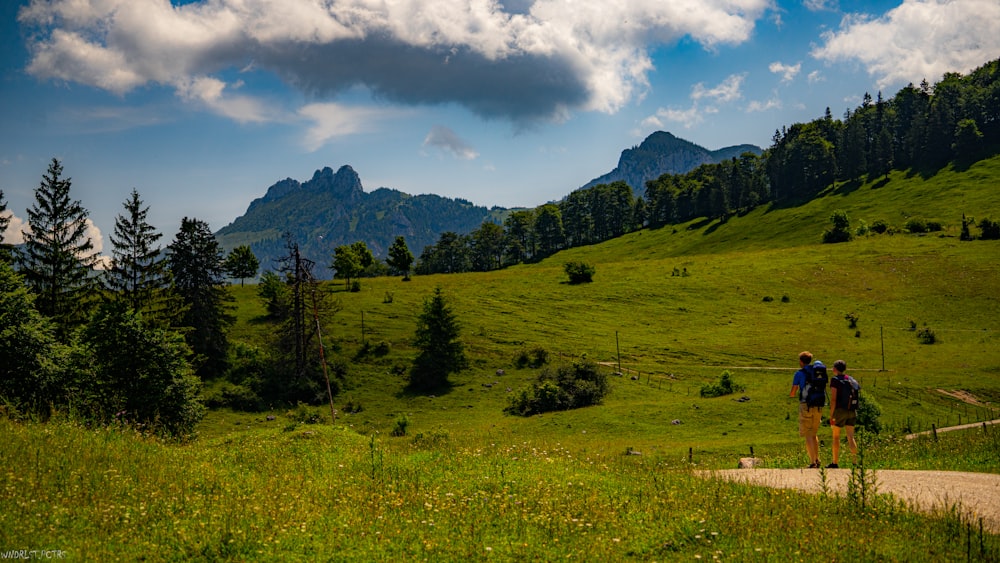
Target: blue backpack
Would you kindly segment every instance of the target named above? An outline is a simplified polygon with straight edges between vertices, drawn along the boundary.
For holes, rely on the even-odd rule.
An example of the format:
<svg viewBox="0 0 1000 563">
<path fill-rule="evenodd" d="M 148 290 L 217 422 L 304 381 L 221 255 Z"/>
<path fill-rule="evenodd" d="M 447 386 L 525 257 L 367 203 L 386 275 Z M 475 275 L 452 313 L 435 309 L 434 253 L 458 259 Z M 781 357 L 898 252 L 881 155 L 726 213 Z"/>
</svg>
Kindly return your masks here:
<svg viewBox="0 0 1000 563">
<path fill-rule="evenodd" d="M 821 361 L 816 360 L 812 366 L 805 366 L 803 370 L 806 376 L 806 382 L 804 387 L 801 391 L 802 395 L 805 399 L 806 407 L 822 407 L 826 405 L 826 389 L 828 382 L 827 368 Z"/>
</svg>

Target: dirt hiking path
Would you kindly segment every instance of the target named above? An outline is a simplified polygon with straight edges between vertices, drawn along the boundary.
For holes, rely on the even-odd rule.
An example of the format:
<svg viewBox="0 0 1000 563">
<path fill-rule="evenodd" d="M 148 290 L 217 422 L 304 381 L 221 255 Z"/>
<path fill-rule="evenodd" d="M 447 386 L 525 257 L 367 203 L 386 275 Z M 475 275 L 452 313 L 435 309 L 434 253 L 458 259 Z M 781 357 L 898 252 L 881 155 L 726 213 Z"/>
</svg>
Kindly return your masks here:
<svg viewBox="0 0 1000 563">
<path fill-rule="evenodd" d="M 947 471 L 875 470 L 876 492 L 880 494 L 891 494 L 916 510 L 933 514 L 947 512 L 954 508 L 976 524 L 982 517 L 984 529 L 1000 534 L 1000 475 L 994 474 Z M 822 493 L 823 487 L 819 469 L 764 469 L 756 468 L 710 471 L 700 472 L 705 477 L 716 477 L 732 481 L 778 488 L 795 489 L 812 493 Z M 850 469 L 826 469 L 827 492 L 845 497 L 850 476 Z"/>
</svg>

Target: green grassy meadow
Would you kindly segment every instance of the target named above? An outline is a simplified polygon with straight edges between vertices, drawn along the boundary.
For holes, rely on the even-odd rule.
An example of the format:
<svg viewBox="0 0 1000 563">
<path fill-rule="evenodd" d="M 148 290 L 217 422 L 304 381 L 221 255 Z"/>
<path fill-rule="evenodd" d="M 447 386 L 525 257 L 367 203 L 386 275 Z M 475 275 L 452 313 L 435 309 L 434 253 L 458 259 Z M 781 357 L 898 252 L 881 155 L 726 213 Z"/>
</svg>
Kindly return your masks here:
<svg viewBox="0 0 1000 563">
<path fill-rule="evenodd" d="M 962 214 L 1000 219 L 1000 156 L 958 172 L 948 168 L 928 178 L 895 171 L 888 181 L 837 186 L 803 207 L 759 209 L 723 222 L 700 222 L 637 232 L 603 244 L 566 251 L 542 262 L 488 273 L 365 279 L 356 294 L 333 282 L 341 309 L 323 329 L 328 355 L 349 365 L 331 425 L 330 407 L 275 407 L 266 413 L 210 412 L 189 444 L 166 443 L 122 429 L 85 430 L 68 421 L 20 424 L 0 420 L 0 549 L 63 550 L 69 559 L 228 560 L 625 560 L 994 560 L 1000 556 L 1000 539 L 954 511 L 922 516 L 886 498 L 862 508 L 852 499 L 811 495 L 701 479 L 690 470 L 730 468 L 751 451 L 769 467 L 798 468 L 807 464 L 796 422 L 797 401 L 788 395 L 799 351 L 809 350 L 829 365 L 839 358 L 881 407 L 885 432 L 864 440 L 866 467 L 1000 472 L 1000 427 L 942 434 L 939 439 L 902 440 L 903 433 L 1000 417 L 1000 242 L 958 240 Z M 611 393 L 600 406 L 523 418 L 502 414 L 508 400 L 540 371 L 515 367 L 518 354 L 541 348 L 555 366 L 585 356 L 613 371 Z M 407 394 L 401 369 L 417 354 L 411 343 L 421 304 L 439 286 L 462 324 L 470 369 L 452 377 L 452 388 L 435 396 Z M 872 235 L 834 246 L 819 243 L 832 211 L 846 209 L 854 225 L 879 219 L 901 228 L 910 216 L 942 222 L 943 233 Z M 232 286 L 238 320 L 230 340 L 257 346 L 270 330 L 254 286 Z M 698 389 L 729 370 L 745 392 L 703 400 Z M 572 259 L 595 265 L 594 283 L 570 286 L 561 267 Z M 388 354 L 358 354 L 365 343 L 387 345 Z M 937 342 L 923 345 L 913 328 L 933 330 Z M 829 461 L 829 430 L 822 429 L 821 461 Z M 409 422 L 405 437 L 390 434 L 403 417 Z M 305 412 L 319 415 L 320 424 L 303 424 Z M 975 399 L 970 403 L 949 394 L 960 390 Z"/>
</svg>

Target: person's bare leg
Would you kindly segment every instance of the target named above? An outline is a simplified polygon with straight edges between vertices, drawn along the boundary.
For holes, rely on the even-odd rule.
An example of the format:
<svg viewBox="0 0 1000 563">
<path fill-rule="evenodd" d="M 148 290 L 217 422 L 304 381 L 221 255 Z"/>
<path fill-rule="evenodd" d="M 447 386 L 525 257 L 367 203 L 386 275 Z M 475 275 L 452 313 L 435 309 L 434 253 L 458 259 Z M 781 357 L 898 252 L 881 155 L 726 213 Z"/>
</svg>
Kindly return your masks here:
<svg viewBox="0 0 1000 563">
<path fill-rule="evenodd" d="M 805 438 L 806 444 L 807 453 L 810 459 L 810 464 L 818 464 L 818 436 L 808 436 Z"/>
</svg>

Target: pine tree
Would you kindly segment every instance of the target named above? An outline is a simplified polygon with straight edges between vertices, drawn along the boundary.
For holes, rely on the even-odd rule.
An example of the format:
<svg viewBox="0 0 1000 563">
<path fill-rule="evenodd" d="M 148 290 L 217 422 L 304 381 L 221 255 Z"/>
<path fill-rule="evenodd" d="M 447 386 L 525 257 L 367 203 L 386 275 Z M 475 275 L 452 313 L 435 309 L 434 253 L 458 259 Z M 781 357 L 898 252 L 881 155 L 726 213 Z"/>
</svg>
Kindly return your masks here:
<svg viewBox="0 0 1000 563">
<path fill-rule="evenodd" d="M 198 374 L 204 377 L 218 377 L 226 371 L 228 343 L 226 333 L 233 320 L 226 306 L 232 299 L 226 291 L 221 247 L 205 222 L 185 217 L 173 242 L 167 247 L 169 268 L 173 278 L 174 290 L 187 307 L 180 324 L 191 329 L 186 334 L 186 339 L 193 352 L 198 356 Z"/>
<path fill-rule="evenodd" d="M 416 390 L 429 390 L 449 386 L 448 376 L 464 369 L 468 366 L 463 344 L 458 340 L 460 333 L 460 325 L 438 286 L 433 296 L 424 302 L 424 309 L 418 320 L 415 342 L 416 347 L 421 350 L 414 362 L 410 375 L 410 387 Z"/>
<path fill-rule="evenodd" d="M 71 179 L 62 177 L 63 167 L 54 157 L 35 193 L 35 202 L 28 212 L 29 231 L 23 231 L 24 243 L 18 255 L 19 268 L 29 287 L 37 296 L 35 304 L 38 311 L 54 320 L 60 338 L 66 338 L 71 330 L 84 322 L 94 301 L 94 280 L 91 276 L 97 256 L 88 233 L 88 213 L 79 202 L 70 198 Z"/>
<path fill-rule="evenodd" d="M 109 292 L 111 300 L 124 302 L 130 311 L 144 314 L 147 320 L 163 317 L 169 325 L 169 319 L 178 308 L 170 302 L 166 294 L 171 282 L 166 259 L 161 253 L 161 248 L 156 243 L 163 235 L 147 222 L 148 206 L 144 207 L 137 191 L 133 189 L 129 199 L 124 202 L 125 213 L 117 215 L 114 231 L 110 238 L 113 246 L 111 267 L 106 270 L 103 278 L 104 286 Z"/>
</svg>

